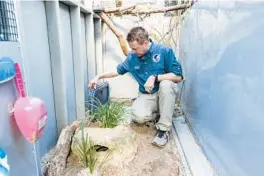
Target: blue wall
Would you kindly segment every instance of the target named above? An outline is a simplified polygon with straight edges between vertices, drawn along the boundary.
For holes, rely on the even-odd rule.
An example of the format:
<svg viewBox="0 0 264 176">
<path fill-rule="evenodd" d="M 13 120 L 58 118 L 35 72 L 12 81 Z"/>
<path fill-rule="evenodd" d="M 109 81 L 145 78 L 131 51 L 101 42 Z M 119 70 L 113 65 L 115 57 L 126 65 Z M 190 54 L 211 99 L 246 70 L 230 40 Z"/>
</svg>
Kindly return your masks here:
<svg viewBox="0 0 264 176">
<path fill-rule="evenodd" d="M 258 1 L 247 2 L 229 1 L 207 1 L 196 3 L 185 19 L 184 26 L 181 32 L 180 53 L 181 61 L 183 62 L 186 81 L 184 87 L 182 100 L 183 108 L 192 125 L 195 134 L 205 153 L 216 169 L 219 175 L 227 175 L 244 176 L 261 175 L 264 167 L 263 157 L 264 145 L 264 107 L 263 109 L 264 101 L 264 47 L 263 43 L 264 39 L 264 2 Z"/>
<path fill-rule="evenodd" d="M 23 175 L 32 176 L 36 176 L 37 171 L 36 170 L 33 149 L 33 145 L 28 142 L 22 135 L 17 126 L 14 118 L 9 117 L 9 112 L 8 107 L 9 103 L 14 103 L 17 97 L 16 89 L 13 80 L 0 84 L 0 147 L 4 149 L 7 154 L 8 158 L 8 163 L 10 166 L 10 175 L 12 176 L 21 175 L 21 171 L 23 171 Z M 22 61 L 21 54 L 18 42 L 0 42 L 0 57 L 8 56 L 21 65 L 22 65 Z"/>
<path fill-rule="evenodd" d="M 76 6 L 76 2 L 66 1 L 62 4 L 58 1 L 16 1 L 16 21 L 18 25 L 19 37 L 19 42 L 0 42 L 0 57 L 7 56 L 19 63 L 22 70 L 28 95 L 40 98 L 44 101 L 48 112 L 48 119 L 44 133 L 37 142 L 36 149 L 37 162 L 35 162 L 33 145 L 26 141 L 19 130 L 14 119 L 9 117 L 8 104 L 14 102 L 17 97 L 15 87 L 13 81 L 0 84 L 0 147 L 6 151 L 11 172 L 11 176 L 25 175 L 26 176 L 38 176 L 36 164 L 40 167 L 41 158 L 56 144 L 58 136 L 63 128 L 74 120 L 84 118 L 84 88 L 87 87 L 87 78 L 95 74 L 95 65 L 90 63 L 94 63 L 94 28 L 92 12 L 92 8 Z M 80 18 L 81 10 L 83 11 L 82 22 Z M 90 50 L 86 52 L 86 44 Z M 84 42 L 85 46 L 81 47 Z"/>
<path fill-rule="evenodd" d="M 31 2 L 27 2 L 25 1 L 20 3 L 21 13 L 21 22 L 23 29 L 23 36 L 21 33 L 21 40 L 23 60 L 23 68 L 25 71 L 25 76 L 27 88 L 28 95 L 37 97 L 44 101 L 48 112 L 48 118 L 44 133 L 41 137 L 38 143 L 39 152 L 40 158 L 52 148 L 56 143 L 58 135 L 57 132 L 57 121 L 56 117 L 54 101 L 53 80 L 52 75 L 50 54 L 49 41 L 47 27 L 47 19 L 45 13 L 45 5 L 42 1 Z"/>
</svg>

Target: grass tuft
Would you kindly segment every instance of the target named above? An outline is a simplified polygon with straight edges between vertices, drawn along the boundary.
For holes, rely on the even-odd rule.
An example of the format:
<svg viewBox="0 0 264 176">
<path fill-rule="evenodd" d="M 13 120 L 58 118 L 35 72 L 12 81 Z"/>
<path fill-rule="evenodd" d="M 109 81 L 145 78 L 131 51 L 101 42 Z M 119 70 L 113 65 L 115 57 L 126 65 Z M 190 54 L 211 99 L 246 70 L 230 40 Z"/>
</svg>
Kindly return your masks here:
<svg viewBox="0 0 264 176">
<path fill-rule="evenodd" d="M 98 160 L 98 156 L 96 151 L 96 147 L 93 141 L 88 137 L 88 133 L 85 137 L 84 134 L 84 126 L 82 121 L 81 126 L 82 136 L 82 140 L 77 142 L 77 148 L 72 152 L 79 158 L 80 164 L 84 167 L 89 168 L 90 173 L 91 173 L 92 175 L 95 170 Z"/>
<path fill-rule="evenodd" d="M 117 101 L 112 101 L 107 104 L 101 104 L 98 100 L 94 99 L 88 102 L 87 107 L 90 107 L 90 110 L 86 110 L 88 111 L 85 113 L 89 114 L 89 117 L 92 118 L 92 121 L 99 121 L 100 125 L 104 128 L 113 128 L 120 124 L 124 119 L 124 117 L 128 112 L 124 104 Z"/>
</svg>

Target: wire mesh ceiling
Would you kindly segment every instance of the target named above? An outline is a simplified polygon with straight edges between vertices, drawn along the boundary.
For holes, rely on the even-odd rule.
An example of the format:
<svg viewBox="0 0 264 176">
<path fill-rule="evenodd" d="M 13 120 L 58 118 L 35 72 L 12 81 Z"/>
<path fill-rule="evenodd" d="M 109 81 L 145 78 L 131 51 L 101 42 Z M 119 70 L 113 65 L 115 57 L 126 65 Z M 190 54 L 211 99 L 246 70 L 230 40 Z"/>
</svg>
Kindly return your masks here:
<svg viewBox="0 0 264 176">
<path fill-rule="evenodd" d="M 17 41 L 18 39 L 18 32 L 16 20 L 14 2 L 11 0 L 1 0 L 0 3 L 0 41 Z"/>
</svg>

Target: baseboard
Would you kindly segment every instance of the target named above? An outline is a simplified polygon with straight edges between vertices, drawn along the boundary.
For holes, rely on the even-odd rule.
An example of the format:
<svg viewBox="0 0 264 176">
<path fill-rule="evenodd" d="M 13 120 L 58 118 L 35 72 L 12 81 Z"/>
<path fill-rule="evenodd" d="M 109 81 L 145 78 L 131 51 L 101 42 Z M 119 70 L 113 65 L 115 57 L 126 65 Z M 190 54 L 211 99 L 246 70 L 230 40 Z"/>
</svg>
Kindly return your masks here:
<svg viewBox="0 0 264 176">
<path fill-rule="evenodd" d="M 190 129 L 183 116 L 179 116 L 179 117 L 173 119 L 173 128 L 172 133 L 176 143 L 178 151 L 180 155 L 182 164 L 182 175 L 187 176 L 216 176 L 216 175 L 212 167 L 210 162 L 208 161 L 201 148 L 196 141 Z"/>
</svg>

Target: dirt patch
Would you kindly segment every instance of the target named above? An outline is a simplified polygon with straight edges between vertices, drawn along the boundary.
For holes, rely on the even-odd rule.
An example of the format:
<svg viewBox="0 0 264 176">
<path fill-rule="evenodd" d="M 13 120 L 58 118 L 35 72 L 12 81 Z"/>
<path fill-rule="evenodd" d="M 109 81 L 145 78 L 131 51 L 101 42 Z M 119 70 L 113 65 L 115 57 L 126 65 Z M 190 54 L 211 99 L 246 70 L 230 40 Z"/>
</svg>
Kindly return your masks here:
<svg viewBox="0 0 264 176">
<path fill-rule="evenodd" d="M 156 131 L 151 125 L 150 127 L 144 126 L 140 126 L 133 124 L 131 126 L 134 131 L 135 131 L 137 135 L 136 139 L 138 144 L 138 151 L 134 159 L 131 163 L 129 168 L 130 172 L 130 176 L 167 176 L 176 176 L 180 175 L 180 167 L 179 156 L 176 150 L 176 146 L 171 134 L 170 140 L 166 147 L 162 148 L 155 147 L 150 143 L 155 135 Z"/>
<path fill-rule="evenodd" d="M 170 134 L 170 140 L 166 147 L 162 148 L 157 147 L 152 145 L 151 142 L 156 132 L 154 126 L 150 124 L 149 126 L 144 125 L 130 124 L 131 128 L 135 134 L 135 142 L 137 146 L 132 158 L 127 163 L 125 160 L 122 162 L 117 162 L 113 161 L 118 159 L 114 157 L 115 159 L 104 166 L 99 170 L 100 176 L 162 176 L 177 176 L 181 175 L 180 170 L 181 164 L 180 166 L 179 155 L 177 152 L 175 141 L 173 139 L 172 134 Z M 68 158 L 68 168 L 75 165 L 77 161 L 73 155 Z M 76 173 L 77 172 L 71 172 Z"/>
</svg>

